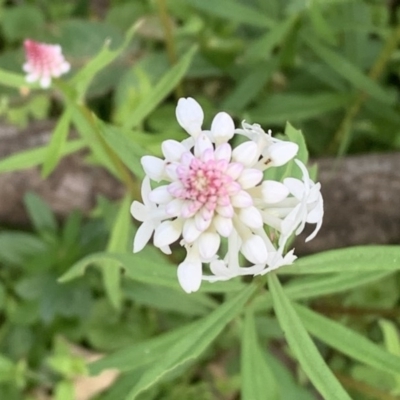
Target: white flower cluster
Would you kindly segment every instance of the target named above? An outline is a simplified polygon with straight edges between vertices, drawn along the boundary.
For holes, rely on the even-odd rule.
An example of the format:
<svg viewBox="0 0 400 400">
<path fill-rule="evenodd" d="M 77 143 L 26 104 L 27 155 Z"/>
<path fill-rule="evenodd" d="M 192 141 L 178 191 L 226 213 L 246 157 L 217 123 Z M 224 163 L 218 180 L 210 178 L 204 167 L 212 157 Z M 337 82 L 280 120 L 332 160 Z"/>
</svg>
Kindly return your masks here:
<svg viewBox="0 0 400 400">
<path fill-rule="evenodd" d="M 214 281 L 227 280 L 240 275 L 262 275 L 283 265 L 291 264 L 296 258 L 292 250 L 284 254 L 286 243 L 293 234 L 299 234 L 307 223 L 317 224 L 315 230 L 306 240 L 312 239 L 320 228 L 323 216 L 323 203 L 319 183 L 315 184 L 310 178 L 305 165 L 299 160 L 294 160 L 304 176 L 302 180 L 289 177 L 280 182 L 264 179 L 264 170 L 284 165 L 296 156 L 299 146 L 292 142 L 279 140 L 264 132 L 259 125 L 243 124 L 242 129 L 235 129 L 233 120 L 226 112 L 220 112 L 214 117 L 210 131 L 202 130 L 204 115 L 201 106 L 192 98 L 181 98 L 176 109 L 176 116 L 179 124 L 190 136 L 183 141 L 165 140 L 162 145 L 163 159 L 152 156 L 144 156 L 141 161 L 146 174 L 142 187 L 143 204 L 136 201 L 131 206 L 131 214 L 142 223 L 134 239 L 134 252 L 141 251 L 154 233 L 153 244 L 168 255 L 171 251 L 169 246 L 180 239 L 180 244 L 186 248 L 186 258 L 178 267 L 178 279 L 183 289 L 188 293 L 198 291 L 202 280 Z M 244 141 L 233 149 L 231 143 L 235 135 L 240 135 Z M 211 275 L 203 273 L 203 264 L 208 264 Z M 247 261 L 246 266 L 240 266 L 240 260 L 244 257 Z M 150 180 L 159 184 L 152 188 Z M 226 254 L 220 254 L 223 248 Z"/>
</svg>

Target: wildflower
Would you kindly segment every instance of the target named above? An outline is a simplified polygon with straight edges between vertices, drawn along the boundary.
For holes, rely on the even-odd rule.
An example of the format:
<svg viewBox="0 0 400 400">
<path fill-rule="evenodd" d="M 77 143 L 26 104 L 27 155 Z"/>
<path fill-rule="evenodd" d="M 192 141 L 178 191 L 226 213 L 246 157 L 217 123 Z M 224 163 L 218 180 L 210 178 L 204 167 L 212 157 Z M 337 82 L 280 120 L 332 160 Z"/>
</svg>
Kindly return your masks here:
<svg viewBox="0 0 400 400">
<path fill-rule="evenodd" d="M 23 70 L 27 73 L 26 81 L 31 83 L 32 82 L 39 81 L 41 88 L 47 88 L 50 86 L 52 77 L 58 77 L 70 70 L 70 65 L 63 57 L 61 46 L 57 45 L 45 44 L 28 39 L 24 41 L 24 44 L 27 61 L 23 66 Z"/>
<path fill-rule="evenodd" d="M 284 165 L 297 156 L 298 144 L 273 138 L 270 131 L 265 133 L 260 126 L 243 123 L 242 129 L 235 129 L 233 120 L 226 112 L 220 112 L 213 118 L 210 131 L 202 129 L 204 114 L 199 104 L 192 98 L 179 100 L 176 111 L 177 121 L 190 136 L 181 142 L 169 139 L 162 144 L 163 159 L 147 155 L 140 160 L 147 176 L 143 182 L 142 189 L 143 204 L 134 201 L 131 209 L 132 215 L 142 223 L 135 237 L 134 252 L 141 250 L 150 239 L 154 231 L 153 244 L 165 252 L 170 251 L 170 245 L 178 241 L 187 251 L 186 259 L 178 266 L 177 276 L 180 284 L 187 293 L 198 291 L 202 280 L 214 281 L 230 279 L 237 276 L 264 274 L 283 265 L 291 264 L 296 258 L 291 250 L 284 255 L 285 246 L 292 234 L 298 234 L 304 227 L 305 223 L 317 223 L 317 232 L 322 222 L 323 210 L 319 184 L 314 184 L 310 179 L 307 171 L 301 161 L 295 160 L 303 174 L 303 181 L 288 177 L 282 182 L 264 179 L 264 171 Z M 231 145 L 235 135 L 239 135 L 246 140 L 235 147 Z M 203 272 L 203 264 L 208 264 L 211 275 Z M 247 260 L 246 266 L 239 266 L 242 258 Z M 150 179 L 157 183 L 151 190 Z M 221 259 L 221 249 L 227 251 Z"/>
</svg>

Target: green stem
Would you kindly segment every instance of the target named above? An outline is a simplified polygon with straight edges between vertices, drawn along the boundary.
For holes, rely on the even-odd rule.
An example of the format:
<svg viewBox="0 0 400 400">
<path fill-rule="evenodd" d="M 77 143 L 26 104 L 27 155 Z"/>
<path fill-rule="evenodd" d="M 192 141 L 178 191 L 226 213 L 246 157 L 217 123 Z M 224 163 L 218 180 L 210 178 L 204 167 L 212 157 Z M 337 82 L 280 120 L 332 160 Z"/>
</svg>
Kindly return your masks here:
<svg viewBox="0 0 400 400">
<path fill-rule="evenodd" d="M 178 59 L 174 40 L 173 35 L 173 30 L 170 17 L 168 13 L 167 5 L 165 0 L 157 0 L 157 4 L 159 17 L 164 31 L 165 37 L 167 54 L 170 64 L 175 65 Z M 184 90 L 180 82 L 175 89 L 175 95 L 177 99 L 184 96 Z"/>
<path fill-rule="evenodd" d="M 365 92 L 360 92 L 357 96 L 345 115 L 328 148 L 328 153 L 334 153 L 338 152 L 341 155 L 349 142 L 351 131 L 352 122 L 359 112 L 363 103 L 367 100 L 368 96 Z M 392 34 L 388 38 L 380 54 L 369 72 L 369 77 L 373 80 L 378 80 L 384 70 L 394 51 L 395 51 L 400 40 L 400 26 L 393 30 Z"/>
</svg>

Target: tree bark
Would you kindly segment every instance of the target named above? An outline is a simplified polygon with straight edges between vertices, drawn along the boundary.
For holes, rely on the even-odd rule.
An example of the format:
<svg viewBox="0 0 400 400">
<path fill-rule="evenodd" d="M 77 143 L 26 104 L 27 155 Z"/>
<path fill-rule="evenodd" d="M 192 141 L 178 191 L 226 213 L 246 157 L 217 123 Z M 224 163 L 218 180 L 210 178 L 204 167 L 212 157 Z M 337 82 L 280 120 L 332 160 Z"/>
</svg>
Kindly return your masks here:
<svg viewBox="0 0 400 400">
<path fill-rule="evenodd" d="M 305 238 L 313 229 L 312 224 L 295 241 L 296 254 L 305 254 L 318 252 L 323 250 L 362 244 L 400 244 L 400 153 L 386 153 L 350 156 L 339 160 L 331 158 L 312 160 L 319 165 L 319 174 L 325 205 L 324 223 L 320 232 L 314 240 L 305 244 Z M 29 222 L 23 203 L 23 197 L 26 192 L 33 191 L 42 197 L 50 206 L 61 220 L 76 207 L 86 214 L 94 207 L 97 195 L 103 195 L 110 199 L 119 199 L 125 191 L 120 183 L 102 168 L 89 165 L 84 161 L 84 153 L 81 152 L 64 158 L 48 179 L 41 180 L 39 168 L 33 168 L 22 171 L 0 174 L 0 223 L 4 225 L 19 226 L 26 226 Z M 26 131 L 8 126 L 0 126 L 0 158 L 34 147 L 45 144 L 50 136 L 54 123 L 50 121 L 32 123 Z"/>
</svg>

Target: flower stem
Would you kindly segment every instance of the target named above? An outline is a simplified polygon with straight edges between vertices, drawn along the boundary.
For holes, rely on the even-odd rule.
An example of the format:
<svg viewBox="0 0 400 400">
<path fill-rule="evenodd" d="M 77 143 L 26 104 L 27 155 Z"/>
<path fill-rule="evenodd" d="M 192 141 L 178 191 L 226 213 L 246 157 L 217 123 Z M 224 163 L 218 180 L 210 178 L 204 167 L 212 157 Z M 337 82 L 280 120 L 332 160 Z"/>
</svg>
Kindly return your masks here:
<svg viewBox="0 0 400 400">
<path fill-rule="evenodd" d="M 167 7 L 166 0 L 157 0 L 157 4 L 159 17 L 164 31 L 165 37 L 167 54 L 170 64 L 173 65 L 177 62 L 177 54 L 174 40 L 173 35 L 173 31 L 170 17 L 168 11 Z M 175 97 L 178 99 L 184 96 L 183 88 L 180 82 L 175 89 Z"/>
<path fill-rule="evenodd" d="M 352 122 L 360 110 L 363 103 L 367 100 L 368 96 L 365 92 L 360 92 L 357 96 L 345 115 L 328 148 L 328 153 L 338 153 L 339 156 L 343 154 L 347 147 L 350 139 Z M 388 38 L 380 54 L 376 60 L 369 73 L 369 77 L 373 80 L 378 80 L 384 70 L 394 51 L 395 51 L 400 40 L 400 25 L 394 29 L 392 33 Z"/>
</svg>

